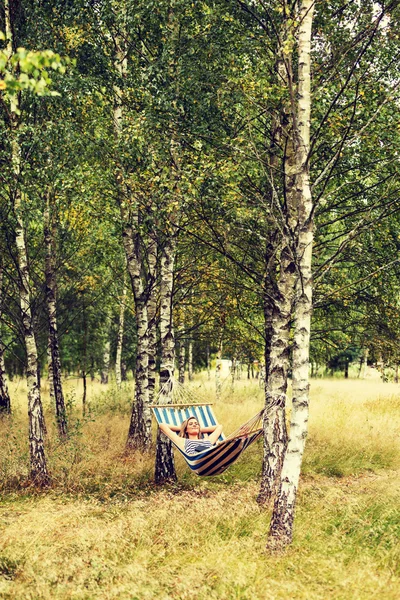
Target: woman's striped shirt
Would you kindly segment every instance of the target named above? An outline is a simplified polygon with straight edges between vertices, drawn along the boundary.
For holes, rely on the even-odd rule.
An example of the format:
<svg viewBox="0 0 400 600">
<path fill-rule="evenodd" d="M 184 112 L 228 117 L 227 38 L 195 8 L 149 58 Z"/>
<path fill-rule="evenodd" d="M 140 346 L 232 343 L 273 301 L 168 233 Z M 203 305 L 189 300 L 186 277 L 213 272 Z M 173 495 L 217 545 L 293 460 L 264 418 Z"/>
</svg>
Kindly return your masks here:
<svg viewBox="0 0 400 600">
<path fill-rule="evenodd" d="M 201 452 L 208 449 L 213 445 L 209 440 L 205 439 L 201 440 L 202 439 L 193 440 L 186 438 L 185 441 L 185 453 L 192 455 Z"/>
</svg>

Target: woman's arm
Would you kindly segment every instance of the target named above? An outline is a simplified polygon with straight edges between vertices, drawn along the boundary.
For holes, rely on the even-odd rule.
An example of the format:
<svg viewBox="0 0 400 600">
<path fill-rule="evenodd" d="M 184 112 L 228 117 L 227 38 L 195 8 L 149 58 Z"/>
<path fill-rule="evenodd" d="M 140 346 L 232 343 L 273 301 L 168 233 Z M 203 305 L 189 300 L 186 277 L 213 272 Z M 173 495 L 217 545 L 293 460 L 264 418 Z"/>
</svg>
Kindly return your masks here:
<svg viewBox="0 0 400 600">
<path fill-rule="evenodd" d="M 209 427 L 202 427 L 201 429 L 201 433 L 208 433 L 206 434 L 213 433 L 215 431 L 217 426 L 211 426 Z"/>
<path fill-rule="evenodd" d="M 175 432 L 179 432 L 181 430 L 181 426 L 169 425 L 167 426 L 169 427 L 171 431 Z"/>
<path fill-rule="evenodd" d="M 221 424 L 220 424 L 215 427 L 213 432 L 212 434 L 208 436 L 208 438 L 212 444 L 215 444 L 217 441 L 222 432 L 222 428 L 223 429 Z"/>
<path fill-rule="evenodd" d="M 184 438 L 181 437 L 176 434 L 169 425 L 162 423 L 160 425 L 159 423 L 160 430 L 172 441 L 181 449 L 184 450 L 184 444 L 185 446 Z"/>
</svg>

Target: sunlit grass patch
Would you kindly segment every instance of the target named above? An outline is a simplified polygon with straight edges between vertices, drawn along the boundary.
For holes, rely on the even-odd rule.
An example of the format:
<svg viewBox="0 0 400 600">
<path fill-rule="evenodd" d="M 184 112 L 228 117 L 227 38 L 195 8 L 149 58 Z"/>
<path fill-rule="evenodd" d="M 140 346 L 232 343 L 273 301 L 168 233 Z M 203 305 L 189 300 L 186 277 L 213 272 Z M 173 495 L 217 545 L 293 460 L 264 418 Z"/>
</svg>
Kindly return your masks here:
<svg viewBox="0 0 400 600">
<path fill-rule="evenodd" d="M 75 598 L 174 598 L 185 600 L 193 597 L 200 598 L 280 599 L 287 598 L 383 598 L 393 600 L 398 597 L 398 550 L 394 542 L 397 534 L 399 497 L 397 473 L 386 476 L 385 480 L 369 478 L 346 479 L 339 487 L 336 480 L 327 479 L 301 485 L 294 545 L 283 555 L 269 555 L 265 550 L 270 513 L 260 509 L 254 501 L 258 486 L 253 482 L 210 490 L 203 480 L 197 489 L 175 491 L 172 487 L 138 499 L 98 501 L 94 499 L 76 500 L 51 495 L 37 500 L 27 499 L 0 505 L 0 554 L 10 568 L 13 579 L 0 578 L 0 593 L 9 598 L 62 599 Z M 32 538 L 36 547 L 32 553 Z"/>
<path fill-rule="evenodd" d="M 383 385 L 379 382 L 325 380 L 312 383 L 311 395 L 309 437 L 304 458 L 304 473 L 318 473 L 337 477 L 385 468 L 400 468 L 400 441 L 398 433 L 400 426 L 400 412 L 396 413 L 390 409 L 393 404 L 393 385 Z M 389 396 L 382 396 L 386 388 Z M 371 412 L 371 402 L 375 408 Z M 379 404 L 375 402 L 378 395 Z"/>
<path fill-rule="evenodd" d="M 304 476 L 301 480 L 293 544 L 284 555 L 272 556 L 265 552 L 270 514 L 255 503 L 262 458 L 262 441 L 251 446 L 229 470 L 215 478 L 201 478 L 191 473 L 179 454 L 175 453 L 179 483 L 160 489 L 153 485 L 154 453 L 126 455 L 124 451 L 133 394 L 130 384 L 122 393 L 94 382 L 89 384 L 88 398 L 92 413 L 83 418 L 80 403 L 82 390 L 72 381 L 66 382 L 69 399 L 70 437 L 66 443 L 59 442 L 49 398 L 44 394 L 48 431 L 46 450 L 53 481 L 52 489 L 40 495 L 26 485 L 28 460 L 26 401 L 24 385 L 15 381 L 12 391 L 14 415 L 0 422 L 0 490 L 4 493 L 0 502 L 0 598 L 46 600 L 111 598 L 126 599 L 230 600 L 347 599 L 382 598 L 390 600 L 398 599 L 400 558 L 398 549 L 400 492 L 398 471 L 399 461 L 399 414 L 394 409 L 398 388 L 377 382 L 313 380 L 311 390 L 310 432 L 304 459 Z M 257 381 L 239 380 L 232 391 L 229 379 L 214 409 L 227 435 L 263 407 L 263 392 Z M 201 400 L 215 400 L 214 382 L 201 376 L 189 385 Z"/>
</svg>

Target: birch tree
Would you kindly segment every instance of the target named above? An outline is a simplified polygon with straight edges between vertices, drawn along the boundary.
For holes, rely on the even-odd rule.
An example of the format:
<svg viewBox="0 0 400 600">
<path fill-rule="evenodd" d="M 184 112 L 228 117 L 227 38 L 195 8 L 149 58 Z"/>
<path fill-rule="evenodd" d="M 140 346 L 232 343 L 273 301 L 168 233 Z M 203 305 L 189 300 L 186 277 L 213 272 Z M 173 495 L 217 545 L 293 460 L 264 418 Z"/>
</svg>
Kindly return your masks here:
<svg viewBox="0 0 400 600">
<path fill-rule="evenodd" d="M 279 545 L 285 545 L 292 542 L 294 514 L 302 460 L 308 428 L 309 400 L 309 357 L 312 299 L 312 262 L 313 232 L 312 201 L 309 170 L 311 102 L 311 40 L 314 6 L 314 0 L 302 0 L 299 4 L 298 59 L 298 73 L 296 115 L 296 128 L 294 132 L 295 156 L 295 173 L 297 201 L 297 252 L 299 273 L 296 284 L 295 321 L 294 331 L 292 384 L 293 394 L 289 441 L 282 468 L 280 487 L 275 501 L 270 530 L 271 539 Z"/>
<path fill-rule="evenodd" d="M 142 277 L 142 267 L 140 251 L 139 222 L 139 207 L 136 200 L 130 195 L 121 163 L 117 155 L 116 176 L 117 200 L 120 211 L 122 227 L 122 236 L 128 270 L 134 298 L 137 329 L 137 347 L 135 377 L 135 400 L 133 404 L 127 442 L 127 449 L 139 448 L 145 450 L 149 448 L 151 441 L 151 414 L 149 404 L 148 373 L 149 355 L 148 324 L 147 299 Z M 120 139 L 123 123 L 123 106 L 124 102 L 122 86 L 127 74 L 127 53 L 121 37 L 116 36 L 115 41 L 116 50 L 114 66 L 118 77 L 118 84 L 114 88 L 115 97 L 114 110 L 114 131 L 117 148 Z"/>
<path fill-rule="evenodd" d="M 2 256 L 0 256 L 0 416 L 6 414 L 11 414 L 11 404 L 7 382 L 4 357 L 4 346 L 2 334 L 3 332 L 3 325 L 2 321 L 4 297 L 3 296 L 3 271 Z"/>
<path fill-rule="evenodd" d="M 125 267 L 123 279 L 123 285 L 121 298 L 120 302 L 119 319 L 118 325 L 117 344 L 116 357 L 115 368 L 116 384 L 118 389 L 121 389 L 122 383 L 122 372 L 121 368 L 122 358 L 123 341 L 124 331 L 125 315 L 127 292 L 127 286 L 126 267 Z"/>
<path fill-rule="evenodd" d="M 168 383 L 174 375 L 175 353 L 175 347 L 172 304 L 175 250 L 175 241 L 172 236 L 168 236 L 166 241 L 163 245 L 161 250 L 160 271 L 160 338 L 161 354 L 160 377 L 160 404 L 171 403 L 170 391 Z M 171 441 L 158 429 L 155 470 L 155 483 L 160 484 L 170 481 L 176 481 L 176 476 L 175 467 Z"/>
<path fill-rule="evenodd" d="M 50 362 L 49 363 L 49 379 L 54 398 L 56 411 L 56 418 L 60 437 L 63 438 L 67 435 L 67 423 L 65 403 L 63 392 L 60 353 L 59 348 L 57 318 L 57 288 L 55 268 L 55 228 L 54 199 L 50 190 L 46 194 L 46 205 L 44 215 L 44 237 L 46 249 L 45 268 L 46 290 L 46 299 L 48 316 L 49 334 L 49 341 L 48 345 Z"/>
<path fill-rule="evenodd" d="M 15 224 L 15 240 L 17 251 L 17 260 L 21 315 L 26 352 L 27 364 L 26 371 L 28 394 L 29 439 L 30 455 L 30 473 L 33 480 L 39 485 L 47 485 L 49 477 L 44 447 L 44 418 L 38 378 L 38 356 L 32 316 L 28 261 L 24 227 L 23 196 L 21 188 L 21 150 L 19 142 L 20 116 L 20 99 L 18 94 L 14 95 L 10 103 L 9 124 L 9 131 L 11 143 L 11 160 L 13 179 L 10 189 L 10 198 L 14 214 Z M 5 15 L 8 59 L 10 63 L 13 55 L 15 41 L 13 33 L 12 13 L 9 0 L 5 0 Z"/>
</svg>

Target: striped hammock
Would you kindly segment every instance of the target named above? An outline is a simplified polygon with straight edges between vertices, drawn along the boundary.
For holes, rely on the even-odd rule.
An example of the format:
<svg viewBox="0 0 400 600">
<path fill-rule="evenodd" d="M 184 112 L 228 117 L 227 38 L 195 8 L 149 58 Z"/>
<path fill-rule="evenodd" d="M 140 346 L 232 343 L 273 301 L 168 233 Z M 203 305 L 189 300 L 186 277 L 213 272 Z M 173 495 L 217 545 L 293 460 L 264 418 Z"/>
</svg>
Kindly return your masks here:
<svg viewBox="0 0 400 600">
<path fill-rule="evenodd" d="M 261 411 L 240 427 L 232 434 L 226 437 L 222 434 L 214 446 L 196 454 L 188 454 L 176 446 L 192 471 L 201 476 L 208 476 L 221 474 L 238 459 L 242 452 L 260 437 L 263 431 L 261 426 L 263 411 Z M 177 404 L 162 404 L 152 405 L 152 410 L 158 424 L 163 424 L 179 426 L 187 419 L 193 416 L 199 421 L 201 427 L 207 427 L 219 425 L 210 403 L 192 403 L 184 402 Z M 174 389 L 184 387 L 173 380 L 166 383 L 169 394 L 162 390 L 159 397 L 166 399 Z"/>
</svg>

